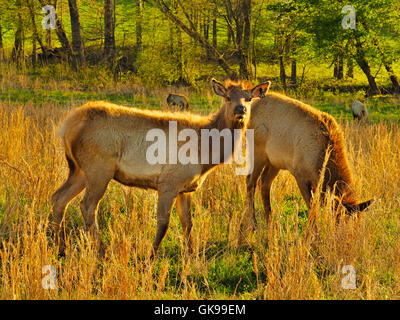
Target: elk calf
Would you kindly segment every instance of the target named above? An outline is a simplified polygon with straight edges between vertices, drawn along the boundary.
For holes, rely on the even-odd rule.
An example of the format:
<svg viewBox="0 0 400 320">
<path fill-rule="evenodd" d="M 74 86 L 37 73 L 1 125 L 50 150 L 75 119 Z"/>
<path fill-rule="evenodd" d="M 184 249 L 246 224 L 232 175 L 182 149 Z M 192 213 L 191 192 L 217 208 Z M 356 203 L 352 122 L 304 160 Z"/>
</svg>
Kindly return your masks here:
<svg viewBox="0 0 400 320">
<path fill-rule="evenodd" d="M 225 153 L 218 152 L 220 161 L 194 164 L 183 164 L 170 161 L 164 164 L 150 164 L 145 153 L 153 143 L 147 141 L 147 133 L 151 130 L 160 130 L 169 138 L 168 129 L 171 121 L 177 124 L 178 130 L 193 129 L 199 138 L 201 129 L 215 129 L 220 132 L 224 130 L 233 131 L 238 130 L 243 134 L 247 127 L 251 110 L 252 100 L 264 96 L 271 83 L 262 84 L 253 88 L 246 82 L 226 82 L 225 85 L 213 79 L 212 84 L 215 93 L 223 98 L 220 110 L 209 116 L 199 116 L 187 113 L 151 111 L 123 107 L 105 102 L 91 102 L 73 111 L 61 126 L 59 134 L 62 139 L 70 172 L 67 180 L 55 193 L 52 198 L 53 212 L 53 224 L 59 244 L 59 253 L 63 255 L 65 247 L 62 225 L 67 204 L 86 187 L 86 191 L 80 206 L 88 230 L 97 238 L 100 256 L 104 254 L 104 248 L 99 233 L 97 222 L 97 207 L 107 188 L 109 182 L 113 179 L 125 185 L 158 191 L 157 226 L 152 255 L 154 256 L 168 228 L 171 209 L 176 198 L 177 210 L 187 243 L 190 249 L 190 234 L 192 226 L 191 215 L 191 193 L 197 189 L 212 169 L 226 160 Z M 239 141 L 233 140 L 229 151 L 232 155 Z M 214 149 L 207 156 L 214 160 Z M 196 152 L 203 155 L 202 144 Z M 206 150 L 210 150 L 208 144 Z"/>
</svg>

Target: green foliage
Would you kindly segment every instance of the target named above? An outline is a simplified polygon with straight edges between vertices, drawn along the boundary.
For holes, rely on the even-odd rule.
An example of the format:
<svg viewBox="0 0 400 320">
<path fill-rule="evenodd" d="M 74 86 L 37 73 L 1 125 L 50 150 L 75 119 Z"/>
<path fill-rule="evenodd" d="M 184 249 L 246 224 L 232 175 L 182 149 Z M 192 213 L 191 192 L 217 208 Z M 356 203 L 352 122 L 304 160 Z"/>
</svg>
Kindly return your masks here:
<svg viewBox="0 0 400 320">
<path fill-rule="evenodd" d="M 330 74 L 324 80 L 332 81 L 331 68 L 338 55 L 350 61 L 356 57 L 355 43 L 360 40 L 371 70 L 379 85 L 392 86 L 383 65 L 383 56 L 393 66 L 394 74 L 398 75 L 400 71 L 399 55 L 400 49 L 398 38 L 400 34 L 400 3 L 396 0 L 355 0 L 350 4 L 356 8 L 356 29 L 343 29 L 341 23 L 344 16 L 342 9 L 345 3 L 341 1 L 319 0 L 297 0 L 273 1 L 253 0 L 251 4 L 251 28 L 248 51 L 250 62 L 251 76 L 271 79 L 276 83 L 280 82 L 279 58 L 283 56 L 283 64 L 289 77 L 290 63 L 297 62 L 297 87 L 299 91 L 306 85 L 315 80 L 320 80 L 319 73 Z M 142 48 L 137 52 L 136 43 L 138 19 L 136 1 L 121 0 L 116 2 L 116 25 L 115 29 L 116 57 L 128 56 L 133 71 L 123 73 L 121 79 L 126 82 L 134 80 L 152 87 L 174 84 L 188 84 L 197 89 L 212 76 L 223 78 L 228 76 L 217 60 L 201 43 L 179 27 L 158 9 L 155 1 L 145 1 L 142 24 Z M 216 40 L 216 48 L 232 69 L 239 71 L 241 49 L 233 39 L 238 36 L 241 27 L 236 25 L 241 8 L 233 1 L 232 13 L 228 12 L 225 1 L 210 2 L 205 0 L 187 0 L 181 8 L 173 0 L 165 2 L 181 21 L 211 44 Z M 80 81 L 76 83 L 76 89 L 81 90 L 96 86 L 105 88 L 113 73 L 113 62 L 101 60 L 104 38 L 104 2 L 95 0 L 78 1 L 83 42 L 89 65 L 78 70 Z M 43 16 L 39 1 L 26 2 L 0 0 L 0 18 L 6 55 L 9 59 L 14 43 L 15 32 L 18 26 L 16 14 L 20 13 L 24 40 L 23 44 L 25 58 L 31 54 L 33 37 L 32 18 L 29 11 L 28 3 L 32 3 L 35 15 L 36 27 L 43 43 L 47 43 L 46 34 L 41 25 Z M 57 4 L 57 13 L 70 42 L 72 38 L 68 1 L 60 0 Z M 367 83 L 362 70 L 355 65 L 353 86 Z M 64 66 L 40 66 L 42 76 L 50 79 L 55 70 Z M 52 35 L 52 47 L 61 47 L 54 29 Z M 318 73 L 306 74 L 311 65 L 318 65 Z M 65 78 L 77 71 L 65 70 Z M 213 34 L 213 18 L 217 26 Z M 189 23 L 184 10 L 193 23 Z M 29 67 L 30 58 L 25 62 Z"/>
</svg>

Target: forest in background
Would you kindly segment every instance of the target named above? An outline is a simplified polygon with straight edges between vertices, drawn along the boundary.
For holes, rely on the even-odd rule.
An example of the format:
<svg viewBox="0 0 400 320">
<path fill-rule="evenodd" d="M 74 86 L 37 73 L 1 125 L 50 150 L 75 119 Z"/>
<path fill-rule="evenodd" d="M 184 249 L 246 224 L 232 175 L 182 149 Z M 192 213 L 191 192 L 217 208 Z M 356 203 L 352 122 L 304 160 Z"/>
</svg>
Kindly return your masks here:
<svg viewBox="0 0 400 320">
<path fill-rule="evenodd" d="M 105 69 L 105 74 L 116 81 L 136 81 L 148 86 L 185 85 L 196 87 L 213 76 L 248 79 L 270 79 L 284 91 L 290 88 L 296 89 L 314 81 L 318 87 L 348 91 L 364 89 L 368 95 L 400 93 L 399 68 L 400 3 L 396 0 L 354 0 L 349 3 L 345 1 L 315 0 L 206 0 L 106 0 L 102 1 L 92 0 L 53 0 L 48 3 L 43 0 L 0 0 L 0 60 L 38 73 L 44 66 L 67 62 L 71 67 L 72 72 L 84 68 Z M 352 11 L 341 11 L 348 4 L 355 8 L 355 28 L 344 28 L 341 21 Z M 41 12 L 44 5 L 52 5 L 56 10 L 55 29 L 51 28 L 50 11 Z M 43 20 L 48 28 L 43 28 Z"/>
</svg>

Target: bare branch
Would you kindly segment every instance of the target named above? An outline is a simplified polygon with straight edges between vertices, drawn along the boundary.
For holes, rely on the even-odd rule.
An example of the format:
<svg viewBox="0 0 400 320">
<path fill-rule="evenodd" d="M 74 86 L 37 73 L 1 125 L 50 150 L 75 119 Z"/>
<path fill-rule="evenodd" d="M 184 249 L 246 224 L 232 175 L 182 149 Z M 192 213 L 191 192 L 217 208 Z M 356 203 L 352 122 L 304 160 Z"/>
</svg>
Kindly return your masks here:
<svg viewBox="0 0 400 320">
<path fill-rule="evenodd" d="M 194 24 L 189 15 L 183 6 L 180 0 L 177 0 L 177 2 L 179 6 L 184 14 L 190 25 L 193 31 L 197 30 L 196 29 L 195 25 Z"/>
<path fill-rule="evenodd" d="M 155 0 L 154 3 L 160 10 L 162 12 L 183 31 L 191 37 L 196 41 L 204 48 L 209 51 L 212 55 L 217 61 L 222 68 L 229 76 L 233 78 L 237 78 L 237 73 L 233 70 L 230 67 L 226 61 L 221 53 L 211 44 L 198 32 L 194 28 L 193 22 L 191 22 L 192 27 L 189 27 L 178 18 L 165 3 L 163 0 Z M 191 21 L 184 9 L 183 9 L 185 16 Z M 184 7 L 180 3 L 181 8 Z"/>
</svg>

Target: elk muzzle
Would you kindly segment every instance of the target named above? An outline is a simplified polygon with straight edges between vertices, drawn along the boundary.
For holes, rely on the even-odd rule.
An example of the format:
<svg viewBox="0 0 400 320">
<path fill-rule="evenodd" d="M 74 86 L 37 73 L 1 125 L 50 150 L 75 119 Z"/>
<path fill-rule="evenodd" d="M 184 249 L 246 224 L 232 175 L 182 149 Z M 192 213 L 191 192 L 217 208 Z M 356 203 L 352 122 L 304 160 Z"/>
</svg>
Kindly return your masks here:
<svg viewBox="0 0 400 320">
<path fill-rule="evenodd" d="M 246 118 L 246 107 L 245 107 L 242 105 L 237 105 L 234 110 L 234 115 L 236 120 L 244 120 L 242 119 Z"/>
</svg>

